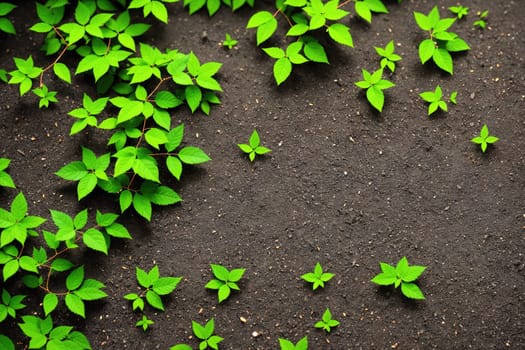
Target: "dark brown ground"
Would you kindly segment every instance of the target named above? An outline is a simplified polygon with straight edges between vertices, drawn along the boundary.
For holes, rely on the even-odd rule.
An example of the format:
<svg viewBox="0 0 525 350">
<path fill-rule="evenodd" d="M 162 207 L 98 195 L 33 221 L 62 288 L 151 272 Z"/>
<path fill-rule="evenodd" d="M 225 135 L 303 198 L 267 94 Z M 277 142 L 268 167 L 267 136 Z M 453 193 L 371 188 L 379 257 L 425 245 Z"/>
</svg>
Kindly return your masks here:
<svg viewBox="0 0 525 350">
<path fill-rule="evenodd" d="M 191 337 L 191 320 L 202 322 L 215 317 L 217 334 L 225 338 L 220 349 L 277 349 L 279 336 L 296 341 L 306 334 L 313 349 L 525 349 L 524 173 L 525 25 L 522 1 L 464 1 L 472 13 L 453 27 L 473 47 L 469 53 L 455 57 L 455 76 L 447 76 L 431 65 L 423 66 L 418 62 L 417 44 L 424 37 L 413 21 L 412 11 L 428 12 L 437 1 L 405 1 L 400 5 L 389 2 L 390 14 L 375 16 L 371 26 L 350 20 L 356 49 L 329 46 L 330 66 L 306 65 L 295 69 L 291 79 L 278 89 L 272 80 L 272 61 L 254 45 L 254 32 L 243 29 L 253 10 L 247 9 L 231 15 L 226 9 L 210 20 L 204 12 L 190 17 L 177 5 L 171 6 L 171 23 L 167 26 L 157 25 L 152 44 L 194 52 L 204 61 L 221 61 L 222 104 L 208 117 L 181 110 L 174 118 L 186 124 L 186 142 L 202 147 L 214 160 L 204 165 L 187 170 L 178 189 L 184 199 L 184 204 L 156 210 L 150 225 L 137 217 L 127 219 L 135 240 L 115 246 L 108 256 L 88 254 L 89 273 L 107 284 L 108 299 L 89 308 L 86 322 L 63 315 L 65 324 L 75 324 L 87 334 L 94 349 L 165 349 L 182 342 L 198 345 Z M 68 133 L 72 120 L 65 113 L 79 105 L 85 86 L 81 80 L 71 88 L 56 82 L 63 102 L 49 110 L 39 110 L 35 98 L 19 98 L 16 87 L 3 85 L 0 156 L 13 159 L 10 172 L 30 202 L 30 213 L 47 217 L 49 208 L 74 213 L 86 205 L 116 211 L 116 207 L 103 193 L 77 204 L 73 187 L 53 175 L 62 165 L 79 158 L 80 144 L 100 149 L 106 137 L 93 132 L 69 138 Z M 135 289 L 134 266 L 149 269 L 157 263 L 163 275 L 185 276 L 163 313 L 146 312 L 157 323 L 145 334 L 133 325 L 140 317 L 122 297 Z M 372 71 L 379 63 L 372 46 L 383 46 L 391 39 L 400 44 L 395 50 L 404 57 L 391 79 L 398 85 L 388 91 L 384 113 L 380 115 L 371 110 L 363 94 L 352 84 L 360 78 L 361 67 Z M 429 266 L 419 283 L 427 299 L 421 302 L 406 301 L 397 290 L 379 289 L 369 281 L 379 270 L 379 261 L 394 263 L 405 254 L 411 263 Z M 42 66 L 49 62 L 36 52 L 42 41 L 40 35 L 28 34 L 26 12 L 18 10 L 15 20 L 19 39 L 3 36 L 3 66 L 12 69 L 12 56 L 26 57 L 31 52 Z M 248 268 L 241 289 L 226 302 L 218 306 L 215 294 L 203 289 L 210 277 L 209 263 Z M 450 105 L 450 112 L 426 117 L 426 105 L 417 94 L 434 88 L 439 83 L 447 94 L 458 89 L 458 106 Z M 235 144 L 246 141 L 254 127 L 258 129 L 264 144 L 274 152 L 250 165 Z M 324 289 L 313 293 L 299 277 L 312 269 L 317 261 L 337 276 Z M 485 154 L 469 141 L 485 123 L 501 140 Z M 342 324 L 329 335 L 312 327 L 327 306 Z M 471 27 L 477 10 L 489 9 L 489 28 L 483 31 Z M 238 47 L 230 52 L 219 45 L 227 31 L 240 41 Z M 442 15 L 455 1 L 439 1 Z M 5 207 L 15 192 L 2 190 Z"/>
</svg>

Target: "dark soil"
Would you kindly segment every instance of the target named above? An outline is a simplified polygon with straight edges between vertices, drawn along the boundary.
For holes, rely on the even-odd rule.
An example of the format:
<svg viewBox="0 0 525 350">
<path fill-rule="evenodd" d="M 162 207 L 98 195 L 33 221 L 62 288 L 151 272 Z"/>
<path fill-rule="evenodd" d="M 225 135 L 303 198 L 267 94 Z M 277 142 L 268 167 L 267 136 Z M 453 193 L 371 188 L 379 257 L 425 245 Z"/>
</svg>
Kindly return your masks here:
<svg viewBox="0 0 525 350">
<path fill-rule="evenodd" d="M 190 17 L 178 4 L 170 7 L 170 25 L 156 25 L 149 41 L 160 48 L 178 48 L 184 52 L 194 51 L 201 60 L 224 62 L 219 79 L 223 87 L 222 102 L 208 117 L 181 109 L 173 118 L 186 125 L 186 142 L 203 148 L 214 161 L 187 170 L 175 188 L 184 198 L 182 205 L 155 209 L 151 224 L 131 214 L 125 220 L 135 240 L 116 244 L 107 256 L 87 252 L 83 261 L 89 274 L 106 283 L 109 297 L 102 302 L 90 304 L 85 322 L 64 312 L 54 317 L 64 324 L 74 324 L 90 338 L 93 349 L 166 349 L 182 341 L 198 347 L 191 335 L 191 320 L 202 322 L 215 317 L 217 334 L 225 338 L 220 349 L 277 349 L 279 336 L 296 341 L 307 334 L 311 349 L 525 349 L 525 217 L 525 120 L 523 116 L 525 96 L 525 15 L 522 1 L 466 1 L 472 12 L 453 29 L 471 45 L 472 51 L 454 58 L 455 75 L 442 74 L 434 65 L 420 65 L 416 47 L 424 35 L 413 21 L 412 11 L 428 12 L 437 1 L 404 1 L 399 5 L 388 1 L 390 14 L 375 16 L 371 26 L 355 19 L 349 21 L 355 43 L 354 49 L 328 44 L 330 66 L 309 64 L 295 68 L 291 78 L 279 89 L 272 80 L 272 61 L 255 45 L 255 32 L 244 29 L 253 9 L 244 9 L 232 15 L 226 8 L 210 20 L 204 12 Z M 73 186 L 53 175 L 63 165 L 79 158 L 81 144 L 104 152 L 105 136 L 93 130 L 76 137 L 67 136 L 72 120 L 66 113 L 80 105 L 83 92 L 94 93 L 82 78 L 69 87 L 55 81 L 62 102 L 48 110 L 39 110 L 35 97 L 19 97 L 16 86 L 3 85 L 0 127 L 0 156 L 13 159 L 9 171 L 30 202 L 30 213 L 48 217 L 49 208 L 73 214 L 85 207 L 116 211 L 119 207 L 101 191 L 78 204 Z M 148 269 L 158 263 L 162 275 L 185 276 L 161 314 L 147 308 L 146 314 L 156 322 L 146 334 L 133 325 L 140 317 L 122 297 L 136 288 L 134 267 Z M 395 50 L 404 58 L 391 78 L 397 86 L 388 90 L 384 113 L 375 113 L 354 83 L 361 79 L 361 69 L 374 70 L 379 61 L 372 46 L 383 46 L 393 38 L 398 45 Z M 418 282 L 427 300 L 414 302 L 402 297 L 399 290 L 377 287 L 369 281 L 379 270 L 379 261 L 394 263 L 406 255 L 411 263 L 429 266 Z M 19 34 L 16 38 L 2 35 L 3 67 L 13 69 L 12 57 L 32 54 L 42 67 L 50 61 L 38 53 L 43 38 L 26 30 L 34 21 L 34 4 L 27 5 L 27 11 L 18 10 L 12 14 Z M 216 295 L 203 288 L 211 277 L 209 263 L 248 269 L 240 290 L 219 306 Z M 447 94 L 458 89 L 458 106 L 449 105 L 449 112 L 426 117 L 426 105 L 417 94 L 434 88 L 438 83 Z M 235 145 L 246 141 L 254 127 L 273 152 L 250 163 Z M 314 292 L 299 278 L 318 262 L 337 275 L 325 288 Z M 485 123 L 501 140 L 484 155 L 470 140 Z M 312 327 L 328 306 L 341 324 L 330 335 Z M 473 29 L 477 10 L 490 9 L 487 30 Z M 240 42 L 231 52 L 219 45 L 227 32 Z M 10 204 L 14 191 L 1 190 L 3 207 Z M 442 15 L 456 2 L 438 1 Z M 1 332 L 13 332 L 13 323 Z"/>
</svg>

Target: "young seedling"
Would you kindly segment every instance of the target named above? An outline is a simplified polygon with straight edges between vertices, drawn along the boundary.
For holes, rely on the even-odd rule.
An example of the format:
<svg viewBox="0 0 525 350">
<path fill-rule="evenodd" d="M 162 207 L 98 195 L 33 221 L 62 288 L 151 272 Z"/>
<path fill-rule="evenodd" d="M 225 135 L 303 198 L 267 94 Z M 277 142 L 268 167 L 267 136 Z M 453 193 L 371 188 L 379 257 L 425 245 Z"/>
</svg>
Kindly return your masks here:
<svg viewBox="0 0 525 350">
<path fill-rule="evenodd" d="M 332 315 L 328 307 L 323 314 L 322 318 L 320 321 L 316 322 L 315 327 L 318 328 L 322 329 L 329 333 L 331 332 L 331 328 L 338 326 L 340 322 L 334 319 L 332 319 Z"/>
<path fill-rule="evenodd" d="M 243 152 L 248 154 L 251 162 L 253 162 L 257 154 L 258 155 L 263 155 L 272 151 L 268 148 L 260 145 L 260 138 L 255 128 L 249 139 L 249 144 L 238 144 L 238 146 Z"/>
<path fill-rule="evenodd" d="M 321 264 L 317 262 L 314 268 L 314 271 L 302 275 L 301 278 L 307 282 L 312 283 L 312 289 L 315 290 L 319 287 L 324 288 L 325 283 L 332 279 L 335 275 L 335 274 L 323 271 Z"/>
<path fill-rule="evenodd" d="M 416 265 L 409 266 L 407 258 L 403 257 L 399 261 L 395 267 L 387 263 L 380 262 L 382 272 L 375 276 L 371 281 L 376 284 L 384 286 L 393 285 L 397 288 L 401 285 L 401 290 L 402 294 L 411 299 L 426 299 L 418 286 L 414 283 L 424 271 L 427 267 Z"/>
<path fill-rule="evenodd" d="M 388 89 L 395 86 L 395 84 L 387 80 L 382 79 L 383 69 L 378 69 L 372 74 L 366 70 L 362 69 L 363 80 L 355 83 L 355 85 L 362 89 L 366 89 L 366 96 L 370 104 L 380 112 L 382 112 L 383 107 L 384 103 L 384 95 L 383 90 Z"/>
<path fill-rule="evenodd" d="M 136 323 L 136 327 L 142 327 L 142 328 L 144 332 L 148 330 L 149 326 L 154 324 L 154 321 L 149 319 L 148 318 L 146 315 L 143 315 L 141 320 L 140 320 Z"/>
<path fill-rule="evenodd" d="M 457 96 L 458 92 L 457 91 L 453 91 L 450 96 L 449 99 L 450 102 L 456 105 L 457 103 Z"/>
<path fill-rule="evenodd" d="M 447 103 L 442 99 L 443 96 L 441 87 L 438 85 L 434 91 L 429 91 L 423 92 L 419 95 L 423 100 L 429 103 L 428 110 L 428 115 L 430 115 L 437 111 L 438 108 L 446 112 L 448 111 Z"/>
<path fill-rule="evenodd" d="M 452 6 L 448 8 L 451 12 L 455 14 L 458 19 L 461 19 L 468 14 L 469 10 L 469 8 L 464 6 L 459 5 L 457 6 Z"/>
<path fill-rule="evenodd" d="M 225 34 L 225 39 L 222 44 L 223 46 L 228 48 L 230 50 L 237 45 L 238 41 L 232 38 L 230 34 L 228 33 Z"/>
<path fill-rule="evenodd" d="M 192 320 L 192 326 L 193 332 L 198 339 L 202 340 L 199 345 L 199 350 L 204 350 L 209 347 L 212 349 L 217 350 L 219 349 L 218 344 L 224 340 L 223 338 L 214 334 L 214 319 L 212 318 L 203 326 L 196 322 Z"/>
<path fill-rule="evenodd" d="M 301 339 L 295 344 L 288 340 L 283 338 L 279 338 L 279 340 L 280 350 L 307 350 L 308 348 L 308 341 L 307 336 L 306 336 Z"/>
<path fill-rule="evenodd" d="M 486 27 L 486 18 L 488 15 L 489 11 L 488 10 L 484 10 L 486 11 L 480 12 L 478 10 L 477 14 L 479 18 L 478 20 L 474 21 L 473 26 L 476 27 L 476 26 L 480 28 L 481 29 L 485 29 Z"/>
<path fill-rule="evenodd" d="M 489 144 L 493 144 L 499 140 L 499 138 L 495 136 L 489 134 L 489 130 L 486 124 L 482 126 L 482 128 L 479 135 L 471 139 L 471 143 L 472 142 L 476 144 L 479 144 L 483 153 L 485 153 L 486 150 Z"/>
<path fill-rule="evenodd" d="M 235 269 L 229 271 L 223 266 L 215 264 L 210 264 L 213 273 L 216 278 L 209 281 L 205 286 L 205 288 L 219 291 L 218 292 L 218 299 L 219 303 L 227 299 L 230 295 L 232 289 L 239 291 L 240 289 L 237 283 L 241 279 L 245 272 L 245 268 Z"/>
<path fill-rule="evenodd" d="M 395 48 L 393 39 L 384 47 L 386 48 L 374 47 L 377 53 L 381 58 L 380 65 L 383 70 L 386 66 L 393 73 L 396 67 L 396 62 L 402 60 L 401 56 L 394 53 Z"/>
</svg>

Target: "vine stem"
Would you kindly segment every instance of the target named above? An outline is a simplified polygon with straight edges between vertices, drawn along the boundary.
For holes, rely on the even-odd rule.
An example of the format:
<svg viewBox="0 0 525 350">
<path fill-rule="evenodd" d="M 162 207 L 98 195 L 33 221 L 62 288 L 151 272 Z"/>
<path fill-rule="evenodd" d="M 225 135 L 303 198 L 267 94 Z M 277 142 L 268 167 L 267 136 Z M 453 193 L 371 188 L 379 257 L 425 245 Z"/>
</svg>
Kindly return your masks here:
<svg viewBox="0 0 525 350">
<path fill-rule="evenodd" d="M 353 1 L 354 0 L 347 0 L 338 5 L 338 8 L 342 7 Z"/>
</svg>

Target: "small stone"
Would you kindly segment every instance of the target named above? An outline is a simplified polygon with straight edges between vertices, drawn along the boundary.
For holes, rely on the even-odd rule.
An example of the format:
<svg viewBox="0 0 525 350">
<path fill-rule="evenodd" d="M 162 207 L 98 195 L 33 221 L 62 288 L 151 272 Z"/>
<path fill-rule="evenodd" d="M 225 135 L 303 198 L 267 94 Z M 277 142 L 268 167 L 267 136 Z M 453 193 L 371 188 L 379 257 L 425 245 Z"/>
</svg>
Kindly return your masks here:
<svg viewBox="0 0 525 350">
<path fill-rule="evenodd" d="M 244 317 L 242 316 L 241 315 L 240 320 L 242 323 L 246 323 L 247 321 L 248 320 Z"/>
<path fill-rule="evenodd" d="M 256 331 L 253 331 L 252 333 L 252 337 L 253 337 L 255 338 L 260 336 L 262 334 Z"/>
</svg>

